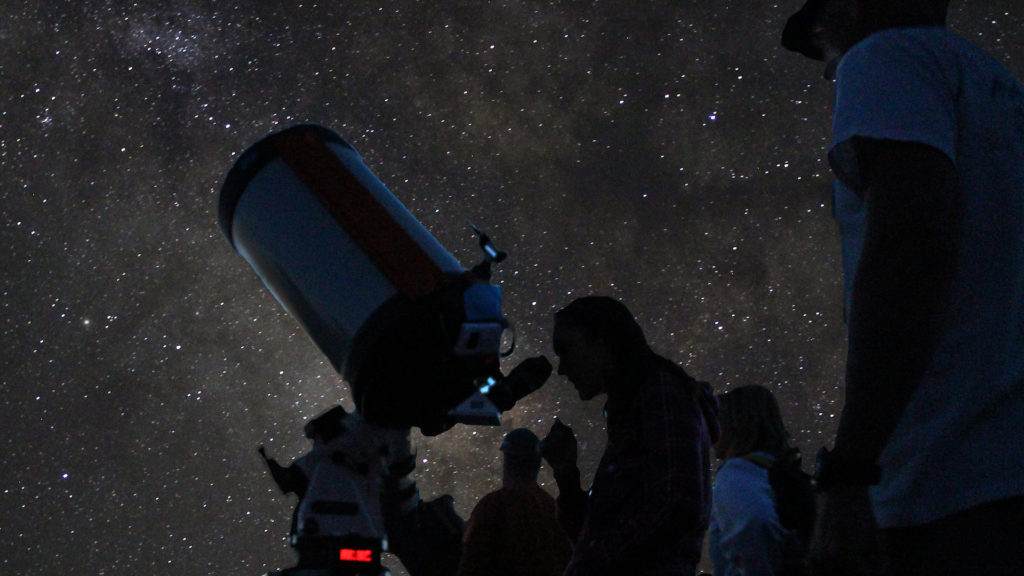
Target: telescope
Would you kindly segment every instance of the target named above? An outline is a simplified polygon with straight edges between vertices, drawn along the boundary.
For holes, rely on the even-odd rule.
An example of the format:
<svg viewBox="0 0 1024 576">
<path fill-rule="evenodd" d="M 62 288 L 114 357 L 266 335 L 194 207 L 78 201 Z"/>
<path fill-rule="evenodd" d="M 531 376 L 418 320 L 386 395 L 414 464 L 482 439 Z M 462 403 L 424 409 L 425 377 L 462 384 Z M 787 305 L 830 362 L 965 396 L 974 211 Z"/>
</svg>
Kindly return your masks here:
<svg viewBox="0 0 1024 576">
<path fill-rule="evenodd" d="M 307 424 L 307 435 L 314 443 L 309 453 L 286 468 L 266 458 L 281 490 L 300 494 L 290 540 L 299 556 L 299 565 L 276 574 L 292 576 L 381 575 L 380 553 L 388 547 L 388 532 L 403 534 L 396 553 L 413 575 L 429 574 L 431 561 L 417 542 L 432 535 L 405 528 L 430 524 L 422 516 L 436 509 L 422 503 L 410 475 L 415 465 L 408 439 L 412 426 L 429 436 L 439 435 L 456 424 L 498 425 L 501 413 L 544 383 L 552 369 L 545 357 L 528 358 L 505 376 L 499 361 L 512 350 L 501 351 L 505 331 L 511 326 L 502 313 L 500 288 L 490 283 L 491 267 L 507 257 L 484 232 L 472 225 L 484 255 L 481 262 L 467 271 L 384 186 L 349 143 L 332 130 L 316 124 L 298 124 L 263 138 L 240 155 L 220 189 L 218 224 L 235 251 L 245 259 L 284 309 L 297 321 L 348 384 L 355 412 L 331 410 Z"/>
</svg>

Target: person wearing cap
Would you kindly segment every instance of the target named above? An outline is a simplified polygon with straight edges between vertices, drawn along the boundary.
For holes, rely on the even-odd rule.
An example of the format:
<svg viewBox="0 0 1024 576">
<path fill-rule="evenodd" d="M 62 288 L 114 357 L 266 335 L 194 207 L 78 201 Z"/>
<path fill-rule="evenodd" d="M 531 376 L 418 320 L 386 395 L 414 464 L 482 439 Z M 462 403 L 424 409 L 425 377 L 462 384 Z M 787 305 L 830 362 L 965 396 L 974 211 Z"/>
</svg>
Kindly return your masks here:
<svg viewBox="0 0 1024 576">
<path fill-rule="evenodd" d="M 573 430 L 557 419 L 542 444 L 543 456 L 552 467 L 557 484 L 560 521 L 576 545 L 565 576 L 644 575 L 693 575 L 700 560 L 711 509 L 711 444 L 719 439 L 718 407 L 710 384 L 693 379 L 678 364 L 654 352 L 632 314 L 622 302 L 606 296 L 585 296 L 574 300 L 555 314 L 552 338 L 560 375 L 566 376 L 583 402 L 606 396 L 605 411 L 608 441 L 587 492 L 581 488 L 577 443 Z"/>
<path fill-rule="evenodd" d="M 810 558 L 819 574 L 872 573 L 878 560 L 883 574 L 1024 574 L 1024 351 L 1024 87 L 990 55 L 945 28 L 949 0 L 811 0 L 786 23 L 783 46 L 826 64 L 826 76 L 835 80 L 833 138 L 828 157 L 835 176 L 834 210 L 841 231 L 848 331 L 845 401 L 832 449 L 819 452 L 816 487 L 825 495 Z"/>
<path fill-rule="evenodd" d="M 457 576 L 561 576 L 571 554 L 571 544 L 559 525 L 554 498 L 538 485 L 537 479 L 541 464 L 538 437 L 529 429 L 519 427 L 506 435 L 501 446 L 503 461 L 502 488 L 484 496 L 474 509 L 463 534 L 463 548 Z"/>
</svg>

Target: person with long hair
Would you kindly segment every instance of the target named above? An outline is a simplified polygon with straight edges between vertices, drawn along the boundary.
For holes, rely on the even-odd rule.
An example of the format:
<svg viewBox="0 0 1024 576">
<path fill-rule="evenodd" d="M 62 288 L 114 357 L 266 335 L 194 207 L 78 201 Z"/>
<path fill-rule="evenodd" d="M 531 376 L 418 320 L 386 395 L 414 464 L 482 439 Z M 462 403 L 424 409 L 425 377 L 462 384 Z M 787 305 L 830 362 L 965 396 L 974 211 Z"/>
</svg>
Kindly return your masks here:
<svg viewBox="0 0 1024 576">
<path fill-rule="evenodd" d="M 715 576 L 738 576 L 755 574 L 765 576 L 803 574 L 806 543 L 813 517 L 799 526 L 790 525 L 789 518 L 784 518 L 788 511 L 780 508 L 780 501 L 791 494 L 778 494 L 772 480 L 785 470 L 795 472 L 799 481 L 799 451 L 789 445 L 790 436 L 784 424 L 777 400 L 768 388 L 757 384 L 735 388 L 718 396 L 721 437 L 714 447 L 717 458 L 723 461 L 715 476 L 709 549 Z M 806 512 L 813 514 L 813 495 L 808 478 L 802 504 Z"/>
<path fill-rule="evenodd" d="M 711 499 L 710 446 L 718 437 L 717 406 L 710 386 L 689 376 L 681 367 L 653 351 L 631 312 L 619 301 L 602 295 L 579 298 L 555 314 L 553 349 L 558 358 L 558 373 L 569 379 L 584 402 L 604 394 L 608 441 L 588 493 L 581 489 L 575 436 L 569 427 L 557 420 L 542 444 L 542 455 L 551 464 L 559 490 L 558 509 L 561 523 L 576 545 L 565 575 L 574 576 L 637 574 L 693 576 L 701 556 L 703 540 L 709 520 Z"/>
</svg>

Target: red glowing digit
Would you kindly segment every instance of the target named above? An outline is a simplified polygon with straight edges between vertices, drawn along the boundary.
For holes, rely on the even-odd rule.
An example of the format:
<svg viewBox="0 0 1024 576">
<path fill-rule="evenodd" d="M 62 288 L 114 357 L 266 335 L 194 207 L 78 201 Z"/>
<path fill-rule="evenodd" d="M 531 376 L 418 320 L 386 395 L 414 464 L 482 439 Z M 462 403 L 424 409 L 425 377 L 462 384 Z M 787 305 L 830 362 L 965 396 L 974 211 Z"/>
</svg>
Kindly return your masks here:
<svg viewBox="0 0 1024 576">
<path fill-rule="evenodd" d="M 366 562 L 373 562 L 373 551 L 366 549 L 355 550 L 346 548 L 340 550 L 340 560 L 343 561 Z"/>
</svg>

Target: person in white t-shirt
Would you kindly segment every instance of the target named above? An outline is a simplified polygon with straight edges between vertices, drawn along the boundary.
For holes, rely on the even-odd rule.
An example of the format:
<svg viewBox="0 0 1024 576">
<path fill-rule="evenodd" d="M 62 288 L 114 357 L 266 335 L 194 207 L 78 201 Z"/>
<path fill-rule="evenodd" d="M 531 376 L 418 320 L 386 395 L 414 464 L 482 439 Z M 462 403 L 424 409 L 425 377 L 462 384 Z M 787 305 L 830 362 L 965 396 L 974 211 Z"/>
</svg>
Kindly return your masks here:
<svg viewBox="0 0 1024 576">
<path fill-rule="evenodd" d="M 790 436 L 783 421 L 778 401 L 767 387 L 747 384 L 718 395 L 721 436 L 713 447 L 717 458 L 723 461 L 715 476 L 709 532 L 709 554 L 714 566 L 714 576 L 801 576 L 805 574 L 806 538 L 813 524 L 814 497 L 805 474 L 800 469 L 799 450 L 790 446 Z M 788 481 L 784 487 L 780 479 L 786 474 L 799 476 L 799 493 L 794 493 L 794 484 Z"/>
<path fill-rule="evenodd" d="M 878 525 L 884 574 L 1024 574 L 1024 331 L 1024 87 L 990 55 L 945 28 L 949 0 L 811 0 L 787 22 L 783 46 L 827 63 L 826 76 L 835 78 L 834 136 L 828 159 L 836 176 L 835 211 L 842 235 L 848 330 L 846 397 L 833 449 L 819 454 L 818 487 L 825 495 L 812 556 L 820 573 L 867 573 L 873 568 L 873 523 Z"/>
</svg>

